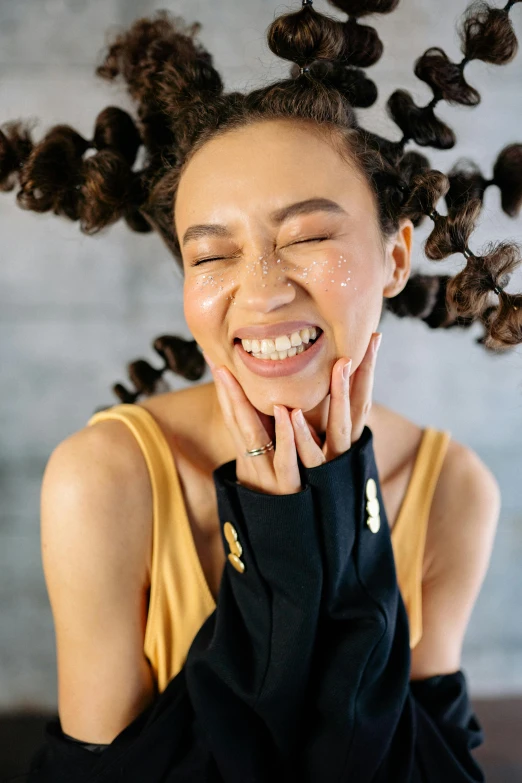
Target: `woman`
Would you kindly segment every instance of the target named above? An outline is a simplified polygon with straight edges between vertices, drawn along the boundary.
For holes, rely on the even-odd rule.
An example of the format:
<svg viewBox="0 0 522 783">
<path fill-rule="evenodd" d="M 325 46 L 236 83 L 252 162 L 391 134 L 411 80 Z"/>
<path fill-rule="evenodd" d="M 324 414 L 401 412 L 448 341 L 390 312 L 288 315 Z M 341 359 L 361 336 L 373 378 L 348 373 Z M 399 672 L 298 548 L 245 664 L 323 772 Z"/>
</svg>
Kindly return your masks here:
<svg viewBox="0 0 522 783">
<path fill-rule="evenodd" d="M 439 50 L 431 49 L 416 63 L 416 73 L 434 88 L 435 100 L 422 110 L 401 90 L 390 98 L 389 108 L 405 137 L 392 143 L 359 127 L 354 107 L 373 104 L 376 89 L 360 69 L 378 61 L 383 48 L 374 29 L 357 22 L 365 13 L 393 11 L 397 1 L 337 0 L 331 4 L 350 14 L 347 23 L 332 20 L 304 0 L 301 10 L 276 18 L 267 33 L 271 51 L 297 65 L 292 78 L 247 94 L 225 93 L 211 58 L 193 38 L 197 30 L 165 16 L 140 21 L 114 41 L 98 73 L 110 79 L 123 76 L 137 105 L 139 134 L 129 116 L 112 106 L 99 116 L 92 144 L 66 126 L 57 126 L 36 147 L 22 127 L 12 125 L 3 137 L 4 181 L 11 185 L 19 173 L 21 206 L 69 216 L 91 233 L 122 217 L 136 230 L 158 229 L 184 271 L 184 316 L 213 373 L 214 382 L 102 411 L 54 450 L 46 469 L 42 490 L 42 554 L 57 636 L 60 722 L 49 729 L 49 744 L 32 766 L 33 780 L 83 779 L 170 780 L 318 780 L 484 780 L 470 752 L 483 738 L 470 707 L 460 663 L 463 638 L 491 553 L 500 504 L 497 481 L 473 451 L 433 428 L 423 429 L 371 399 L 382 308 L 423 318 L 432 326 L 485 324 L 484 346 L 499 351 L 521 342 L 521 297 L 502 291 L 519 260 L 518 247 L 502 242 L 483 257 L 473 255 L 467 244 L 487 184 L 500 185 L 505 210 L 515 215 L 520 201 L 520 146 L 502 150 L 490 184 L 478 172 L 431 172 L 425 156 L 402 150 L 407 139 L 445 149 L 454 145 L 452 130 L 434 116 L 433 105 L 442 98 L 474 106 L 480 96 L 464 79 L 461 68 L 470 59 L 507 63 L 518 48 L 507 11 L 486 7 L 467 14 L 461 32 L 465 60 L 457 67 Z M 410 276 L 413 229 L 427 214 L 435 223 L 425 251 L 434 260 L 463 251 L 468 265 L 455 278 Z M 136 174 L 131 167 L 142 142 L 147 150 L 146 167 Z M 440 196 L 446 196 L 448 216 L 436 212 Z"/>
</svg>

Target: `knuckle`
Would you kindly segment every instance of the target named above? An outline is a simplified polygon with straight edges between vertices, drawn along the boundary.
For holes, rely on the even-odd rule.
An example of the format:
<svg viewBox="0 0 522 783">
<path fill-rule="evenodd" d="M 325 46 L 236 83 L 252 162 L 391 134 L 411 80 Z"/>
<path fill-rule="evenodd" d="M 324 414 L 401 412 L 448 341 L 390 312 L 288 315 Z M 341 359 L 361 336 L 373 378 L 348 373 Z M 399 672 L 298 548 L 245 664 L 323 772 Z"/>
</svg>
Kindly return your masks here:
<svg viewBox="0 0 522 783">
<path fill-rule="evenodd" d="M 246 448 L 249 450 L 260 448 L 268 443 L 268 438 L 264 438 L 257 432 L 252 431 L 248 431 L 244 433 L 244 440 L 247 445 Z"/>
<path fill-rule="evenodd" d="M 339 431 L 339 433 L 342 439 L 344 439 L 348 438 L 351 434 L 352 429 L 351 422 L 350 424 L 346 423 L 344 423 L 340 426 Z"/>
<path fill-rule="evenodd" d="M 372 407 L 372 402 L 367 402 L 352 406 L 352 421 L 354 422 L 363 418 L 367 417 Z"/>
</svg>

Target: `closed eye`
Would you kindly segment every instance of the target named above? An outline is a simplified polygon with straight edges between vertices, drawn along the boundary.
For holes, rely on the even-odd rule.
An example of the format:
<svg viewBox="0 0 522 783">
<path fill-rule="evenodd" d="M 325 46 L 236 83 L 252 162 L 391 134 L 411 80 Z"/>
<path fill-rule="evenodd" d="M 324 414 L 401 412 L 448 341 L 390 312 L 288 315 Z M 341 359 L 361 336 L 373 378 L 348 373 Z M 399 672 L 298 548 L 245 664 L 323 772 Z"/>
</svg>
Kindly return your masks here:
<svg viewBox="0 0 522 783">
<path fill-rule="evenodd" d="M 298 244 L 310 242 L 319 242 L 327 240 L 331 238 L 330 236 L 323 236 L 321 237 L 315 237 L 303 240 L 300 240 L 291 244 L 290 247 L 294 244 Z M 197 266 L 197 265 L 216 260 L 225 260 L 226 257 L 211 257 L 209 258 L 203 259 L 193 262 L 190 266 Z"/>
<path fill-rule="evenodd" d="M 328 236 L 323 236 L 321 237 L 316 237 L 304 240 L 301 240 L 291 244 L 298 244 L 307 242 L 322 241 L 326 240 L 331 238 Z"/>
</svg>

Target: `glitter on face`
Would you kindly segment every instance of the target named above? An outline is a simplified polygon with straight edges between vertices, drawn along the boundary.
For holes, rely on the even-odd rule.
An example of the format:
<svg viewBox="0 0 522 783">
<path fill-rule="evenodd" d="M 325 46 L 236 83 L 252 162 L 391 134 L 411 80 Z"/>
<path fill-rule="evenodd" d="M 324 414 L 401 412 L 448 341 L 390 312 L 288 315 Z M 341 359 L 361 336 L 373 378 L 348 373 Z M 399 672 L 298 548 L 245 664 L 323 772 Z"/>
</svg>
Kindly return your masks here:
<svg viewBox="0 0 522 783">
<path fill-rule="evenodd" d="M 347 259 L 340 255 L 338 260 L 331 263 L 330 259 L 315 259 L 305 264 L 283 264 L 281 257 L 275 259 L 278 272 L 285 273 L 289 272 L 294 276 L 294 281 L 299 280 L 307 285 L 311 282 L 326 282 L 326 272 L 332 273 L 334 269 L 341 269 L 343 264 L 347 263 Z M 225 271 L 219 277 L 219 286 L 214 274 L 205 272 L 195 278 L 195 285 L 201 288 L 211 286 L 220 294 L 226 295 L 231 304 L 236 304 L 234 295 L 226 294 L 227 289 L 230 290 L 230 286 L 235 286 L 237 281 Z M 267 288 L 268 273 L 276 268 L 265 256 L 260 256 L 253 263 L 245 262 L 245 271 L 256 276 L 258 272 L 257 265 L 261 264 L 260 270 L 262 281 L 259 287 Z M 351 279 L 351 269 L 348 269 L 348 275 L 340 280 L 335 278 L 327 278 L 330 283 L 337 283 L 342 287 L 347 287 Z M 278 283 L 282 283 L 286 275 L 278 274 L 275 279 Z M 287 280 L 286 287 L 292 287 L 293 283 Z M 322 289 L 327 292 L 329 288 Z"/>
</svg>

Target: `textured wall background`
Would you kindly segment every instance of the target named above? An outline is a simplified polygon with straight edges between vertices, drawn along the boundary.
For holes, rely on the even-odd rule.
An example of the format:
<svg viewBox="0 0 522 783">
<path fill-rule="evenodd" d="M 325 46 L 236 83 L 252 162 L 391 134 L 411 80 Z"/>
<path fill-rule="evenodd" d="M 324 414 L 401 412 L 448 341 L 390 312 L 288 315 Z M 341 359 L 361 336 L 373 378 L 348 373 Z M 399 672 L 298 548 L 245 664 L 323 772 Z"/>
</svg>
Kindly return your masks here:
<svg viewBox="0 0 522 783">
<path fill-rule="evenodd" d="M 53 708 L 56 703 L 55 637 L 40 562 L 39 491 L 44 466 L 55 444 L 83 425 L 96 408 L 116 402 L 109 388 L 117 380 L 125 380 L 125 363 L 142 355 L 158 364 L 149 343 L 163 331 L 189 336 L 182 310 L 182 283 L 173 262 L 158 237 L 136 235 L 119 224 L 96 238 L 81 236 L 77 225 L 51 216 L 22 212 L 8 193 L 0 198 L 0 368 L 0 709 L 36 706 Z M 497 476 L 503 495 L 501 518 L 489 571 L 466 634 L 463 663 L 474 696 L 522 692 L 522 569 L 522 454 L 522 364 L 520 348 L 505 357 L 491 356 L 472 341 L 482 330 L 434 332 L 421 323 L 400 321 L 388 315 L 382 322 L 384 340 L 379 359 L 375 398 L 422 425 L 450 429 L 454 438 L 474 448 Z M 150 0 L 0 0 L 0 122 L 21 117 L 38 117 L 40 134 L 55 122 L 68 122 L 90 138 L 96 113 L 109 104 L 129 105 L 122 91 L 95 79 L 93 71 L 107 31 L 163 6 L 203 25 L 200 38 L 211 51 L 229 89 L 249 89 L 287 73 L 288 66 L 276 60 L 265 44 L 265 30 L 275 14 L 300 6 L 298 0 L 286 5 L 270 0 Z M 427 103 L 433 95 L 413 74 L 413 61 L 430 45 L 442 46 L 453 60 L 461 60 L 455 23 L 466 6 L 464 0 L 404 0 L 392 15 L 372 18 L 385 44 L 385 55 L 368 73 L 379 84 L 379 103 L 359 114 L 363 125 L 398 140 L 399 129 L 387 118 L 382 106 L 396 87 L 410 89 L 419 104 Z M 522 52 L 509 66 L 497 67 L 474 61 L 466 66 L 465 76 L 482 94 L 481 106 L 471 109 L 439 103 L 436 112 L 456 130 L 458 145 L 451 151 L 425 150 L 433 166 L 445 171 L 463 154 L 478 162 L 489 179 L 496 155 L 505 144 L 522 141 Z M 522 240 L 522 218 L 511 220 L 500 211 L 498 189 L 491 188 L 486 193 L 485 208 L 470 245 L 477 251 L 486 241 L 503 238 Z M 465 259 L 457 255 L 436 265 L 423 257 L 422 244 L 432 225 L 430 220 L 416 232 L 414 268 L 433 273 L 458 271 Z M 510 14 L 522 45 L 522 6 L 515 5 Z M 514 276 L 507 290 L 521 290 L 521 274 Z M 316 7 L 337 15 L 323 0 L 316 0 Z M 174 380 L 171 387 L 180 389 L 186 382 Z"/>
</svg>

